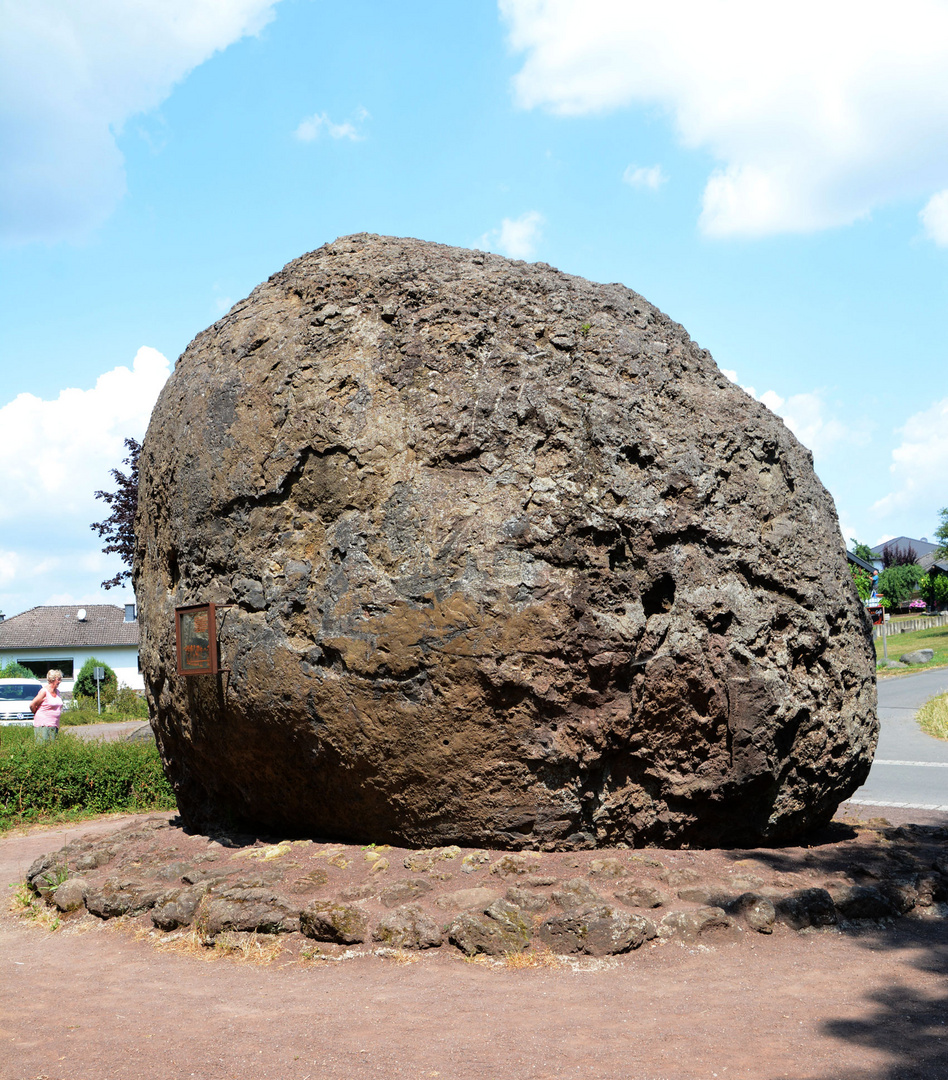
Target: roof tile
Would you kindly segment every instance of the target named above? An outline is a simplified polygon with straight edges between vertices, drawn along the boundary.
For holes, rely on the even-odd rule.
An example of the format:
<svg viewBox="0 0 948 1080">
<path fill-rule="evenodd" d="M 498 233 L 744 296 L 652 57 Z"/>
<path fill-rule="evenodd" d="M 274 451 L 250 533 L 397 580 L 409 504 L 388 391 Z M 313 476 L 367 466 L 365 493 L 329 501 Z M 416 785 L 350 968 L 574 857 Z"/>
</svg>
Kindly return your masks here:
<svg viewBox="0 0 948 1080">
<path fill-rule="evenodd" d="M 86 618 L 80 621 L 77 616 L 82 605 L 64 606 L 39 606 L 0 622 L 0 649 L 19 648 L 71 647 L 118 645 L 138 646 L 139 642 L 139 625 L 137 621 L 126 622 L 124 608 L 113 605 L 85 605 Z"/>
</svg>

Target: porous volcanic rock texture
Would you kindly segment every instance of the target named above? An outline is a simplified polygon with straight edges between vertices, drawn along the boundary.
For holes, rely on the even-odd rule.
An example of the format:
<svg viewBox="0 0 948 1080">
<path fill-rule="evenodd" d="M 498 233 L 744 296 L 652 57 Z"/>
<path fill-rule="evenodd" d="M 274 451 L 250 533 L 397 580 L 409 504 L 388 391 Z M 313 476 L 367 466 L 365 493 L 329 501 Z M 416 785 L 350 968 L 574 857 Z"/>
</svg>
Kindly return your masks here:
<svg viewBox="0 0 948 1080">
<path fill-rule="evenodd" d="M 538 265 L 411 240 L 357 234 L 291 262 L 190 344 L 161 394 L 142 450 L 135 578 L 143 635 L 141 657 L 162 755 L 187 822 L 231 819 L 302 834 L 369 842 L 563 848 L 602 845 L 724 845 L 786 838 L 823 822 L 866 778 L 876 739 L 874 660 L 867 622 L 850 577 L 832 500 L 815 476 L 810 455 L 775 416 L 726 379 L 681 327 L 622 285 L 599 285 Z M 174 608 L 209 600 L 236 605 L 218 614 L 222 676 L 175 675 Z"/>
</svg>

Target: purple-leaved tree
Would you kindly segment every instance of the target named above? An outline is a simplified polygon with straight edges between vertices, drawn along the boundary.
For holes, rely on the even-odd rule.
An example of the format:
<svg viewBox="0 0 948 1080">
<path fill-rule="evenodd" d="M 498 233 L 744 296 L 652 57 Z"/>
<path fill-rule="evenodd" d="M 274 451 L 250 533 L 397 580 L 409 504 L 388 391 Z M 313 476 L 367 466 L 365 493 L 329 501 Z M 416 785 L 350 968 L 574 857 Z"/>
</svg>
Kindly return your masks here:
<svg viewBox="0 0 948 1080">
<path fill-rule="evenodd" d="M 115 492 L 97 491 L 94 496 L 106 502 L 111 509 L 110 515 L 103 522 L 93 523 L 90 527 L 106 540 L 102 550 L 108 554 L 117 553 L 122 559 L 126 567 L 112 578 L 100 584 L 107 590 L 119 586 L 131 579 L 131 568 L 135 545 L 134 522 L 138 499 L 139 472 L 138 467 L 141 444 L 133 438 L 126 438 L 123 443 L 129 452 L 123 463 L 129 468 L 127 474 L 116 468 L 110 471 L 117 485 Z"/>
</svg>

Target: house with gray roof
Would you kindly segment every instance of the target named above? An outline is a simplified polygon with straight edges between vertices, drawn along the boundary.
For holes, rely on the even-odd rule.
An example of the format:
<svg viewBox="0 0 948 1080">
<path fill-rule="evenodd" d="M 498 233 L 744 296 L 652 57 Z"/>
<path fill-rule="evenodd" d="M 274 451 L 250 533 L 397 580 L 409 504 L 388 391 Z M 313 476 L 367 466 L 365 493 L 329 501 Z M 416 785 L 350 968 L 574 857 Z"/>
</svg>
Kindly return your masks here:
<svg viewBox="0 0 948 1080">
<path fill-rule="evenodd" d="M 71 692 L 75 678 L 90 656 L 109 665 L 115 672 L 119 683 L 140 690 L 145 687 L 138 665 L 139 629 L 135 604 L 128 604 L 123 608 L 116 605 L 58 606 L 39 606 L 0 622 L 0 667 L 16 661 L 43 679 L 50 668 L 63 670 L 62 690 Z"/>
<path fill-rule="evenodd" d="M 948 574 L 948 559 L 938 559 L 935 554 L 940 545 L 929 541 L 925 538 L 917 539 L 901 536 L 889 540 L 870 549 L 881 567 L 884 549 L 888 547 L 891 551 L 914 549 L 916 556 L 916 562 L 928 573 L 932 572 Z"/>
</svg>

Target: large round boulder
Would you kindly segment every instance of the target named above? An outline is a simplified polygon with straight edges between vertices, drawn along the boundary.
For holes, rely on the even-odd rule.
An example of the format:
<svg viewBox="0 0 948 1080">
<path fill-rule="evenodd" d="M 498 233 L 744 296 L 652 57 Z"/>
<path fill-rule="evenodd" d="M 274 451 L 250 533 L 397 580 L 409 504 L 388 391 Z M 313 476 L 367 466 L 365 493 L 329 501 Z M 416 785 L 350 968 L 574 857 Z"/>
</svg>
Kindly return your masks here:
<svg viewBox="0 0 948 1080">
<path fill-rule="evenodd" d="M 232 820 L 292 833 L 361 841 L 561 848 L 645 843 L 723 845 L 785 838 L 823 822 L 865 780 L 876 741 L 874 658 L 867 620 L 852 583 L 832 500 L 814 474 L 810 455 L 774 415 L 730 382 L 681 327 L 622 285 L 600 285 L 539 265 L 412 240 L 358 234 L 291 262 L 190 344 L 161 394 L 141 453 L 135 577 L 142 629 L 141 657 L 159 746 L 185 821 Z M 208 601 L 235 605 L 218 613 L 222 675 L 175 674 L 174 608 Z"/>
</svg>

